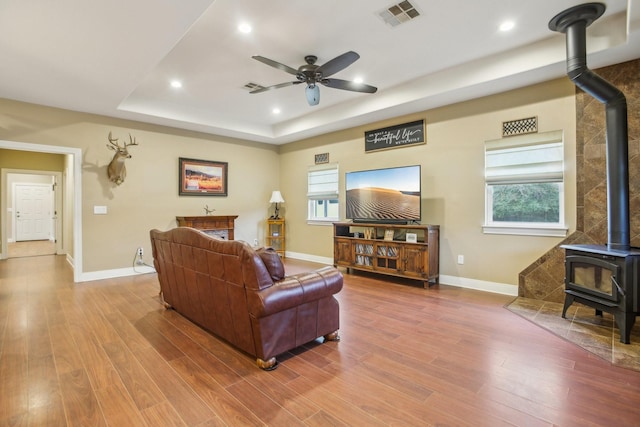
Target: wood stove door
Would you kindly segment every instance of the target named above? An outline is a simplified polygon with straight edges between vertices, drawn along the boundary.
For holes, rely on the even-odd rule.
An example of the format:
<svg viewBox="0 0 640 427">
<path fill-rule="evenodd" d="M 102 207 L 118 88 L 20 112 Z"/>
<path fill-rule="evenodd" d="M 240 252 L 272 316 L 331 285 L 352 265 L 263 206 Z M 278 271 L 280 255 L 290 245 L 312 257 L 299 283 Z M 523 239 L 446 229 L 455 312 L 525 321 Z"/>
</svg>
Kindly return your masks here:
<svg viewBox="0 0 640 427">
<path fill-rule="evenodd" d="M 615 263 L 616 258 L 612 257 L 593 257 L 581 255 L 567 255 L 565 259 L 566 267 L 566 281 L 565 285 L 567 289 L 587 293 L 610 301 L 619 302 L 618 290 L 616 284 L 623 280 L 621 276 L 621 267 Z"/>
</svg>

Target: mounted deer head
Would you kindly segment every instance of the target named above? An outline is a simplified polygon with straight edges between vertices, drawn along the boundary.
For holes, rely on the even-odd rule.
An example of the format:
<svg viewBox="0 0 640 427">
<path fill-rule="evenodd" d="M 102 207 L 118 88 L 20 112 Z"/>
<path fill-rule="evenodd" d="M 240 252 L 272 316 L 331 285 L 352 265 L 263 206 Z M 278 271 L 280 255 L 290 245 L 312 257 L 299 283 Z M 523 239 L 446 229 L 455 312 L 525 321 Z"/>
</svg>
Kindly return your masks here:
<svg viewBox="0 0 640 427">
<path fill-rule="evenodd" d="M 110 149 L 116 151 L 107 169 L 109 180 L 119 186 L 124 181 L 126 174 L 125 160 L 131 157 L 127 147 L 131 146 L 138 145 L 134 138 L 129 134 L 130 143 L 125 142 L 123 147 L 118 142 L 118 138 L 113 138 L 111 131 L 108 136 L 109 144 L 106 145 Z"/>
</svg>

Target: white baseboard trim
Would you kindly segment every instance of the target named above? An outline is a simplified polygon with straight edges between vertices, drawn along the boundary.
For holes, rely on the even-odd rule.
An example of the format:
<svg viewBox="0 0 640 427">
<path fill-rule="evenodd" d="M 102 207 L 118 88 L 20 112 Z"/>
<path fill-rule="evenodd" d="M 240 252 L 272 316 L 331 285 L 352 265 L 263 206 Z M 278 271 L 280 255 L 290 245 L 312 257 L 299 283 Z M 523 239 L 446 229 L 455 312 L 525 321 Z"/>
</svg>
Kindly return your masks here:
<svg viewBox="0 0 640 427">
<path fill-rule="evenodd" d="M 478 290 L 488 292 L 514 296 L 518 295 L 518 285 L 491 282 L 461 277 L 445 275 L 440 274 L 439 282 L 443 284 Z M 329 265 L 333 265 L 333 258 L 321 257 L 302 253 L 292 252 L 286 252 L 286 256 L 289 258 L 319 263 Z"/>
<path fill-rule="evenodd" d="M 491 282 L 461 277 L 445 275 L 439 275 L 439 283 L 449 285 L 488 292 L 514 296 L 518 295 L 518 285 Z"/>
<path fill-rule="evenodd" d="M 286 251 L 285 255 L 288 258 L 296 259 L 306 261 L 329 265 L 333 265 L 333 258 L 316 256 L 302 253 L 292 252 Z"/>
<path fill-rule="evenodd" d="M 512 296 L 518 296 L 518 285 L 500 283 L 440 274 L 439 283 L 453 286 Z M 146 266 L 136 266 L 135 270 L 132 268 L 125 268 L 82 273 L 80 282 L 99 280 L 143 274 L 154 273 L 156 269 Z M 329 265 L 333 265 L 333 258 L 323 257 L 308 254 L 286 251 L 286 257 L 289 258 Z M 66 256 L 69 263 L 73 265 L 71 256 Z"/>
<path fill-rule="evenodd" d="M 155 273 L 155 269 L 153 267 L 145 266 L 137 266 L 134 268 L 125 268 L 88 272 L 84 272 L 81 274 L 79 282 L 84 282 L 137 275 L 142 274 Z M 286 252 L 286 256 L 293 259 L 297 259 L 329 265 L 333 265 L 333 258 L 321 257 L 306 254 L 291 252 Z M 67 260 L 73 267 L 73 259 L 67 254 Z"/>
<path fill-rule="evenodd" d="M 83 282 L 99 280 L 122 277 L 138 275 L 142 274 L 155 273 L 155 269 L 151 267 L 145 266 L 136 266 L 134 271 L 133 267 L 117 269 L 88 272 L 82 273 L 80 280 L 80 282 Z"/>
</svg>

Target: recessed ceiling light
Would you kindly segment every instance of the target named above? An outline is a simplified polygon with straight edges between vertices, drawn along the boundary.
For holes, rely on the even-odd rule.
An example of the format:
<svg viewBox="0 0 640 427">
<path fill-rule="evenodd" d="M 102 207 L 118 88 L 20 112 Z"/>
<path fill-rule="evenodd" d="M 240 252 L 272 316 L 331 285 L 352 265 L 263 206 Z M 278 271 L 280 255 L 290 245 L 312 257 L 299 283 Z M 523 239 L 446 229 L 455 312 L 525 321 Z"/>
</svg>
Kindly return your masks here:
<svg viewBox="0 0 640 427">
<path fill-rule="evenodd" d="M 362 77 L 355 77 L 353 80 L 353 82 L 359 84 L 363 83 L 363 81 L 364 81 Z"/>
<path fill-rule="evenodd" d="M 507 32 L 511 30 L 515 27 L 515 23 L 512 21 L 505 21 L 499 26 L 499 30 L 503 32 Z"/>
<path fill-rule="evenodd" d="M 273 107 L 272 113 L 277 115 L 278 114 L 282 113 L 281 112 L 281 110 L 279 108 L 275 107 L 274 109 Z"/>
<path fill-rule="evenodd" d="M 249 33 L 253 30 L 252 29 L 251 25 L 245 22 L 242 23 L 238 25 L 238 30 L 243 33 Z"/>
<path fill-rule="evenodd" d="M 182 86 L 182 85 L 181 81 L 177 80 L 172 80 L 170 84 L 172 88 L 181 88 Z"/>
</svg>

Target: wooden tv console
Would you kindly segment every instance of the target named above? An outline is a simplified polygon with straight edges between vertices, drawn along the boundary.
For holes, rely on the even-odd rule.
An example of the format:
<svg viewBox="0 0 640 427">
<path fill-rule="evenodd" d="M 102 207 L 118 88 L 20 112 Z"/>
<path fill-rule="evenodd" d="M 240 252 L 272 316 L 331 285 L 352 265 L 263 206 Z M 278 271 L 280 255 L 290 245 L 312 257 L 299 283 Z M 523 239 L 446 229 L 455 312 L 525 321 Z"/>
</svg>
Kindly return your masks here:
<svg viewBox="0 0 640 427">
<path fill-rule="evenodd" d="M 408 225 L 341 222 L 334 224 L 334 266 L 340 266 L 352 269 L 372 272 L 413 279 L 422 280 L 425 288 L 432 284 L 436 284 L 439 280 L 439 225 L 424 225 L 420 224 Z"/>
</svg>

